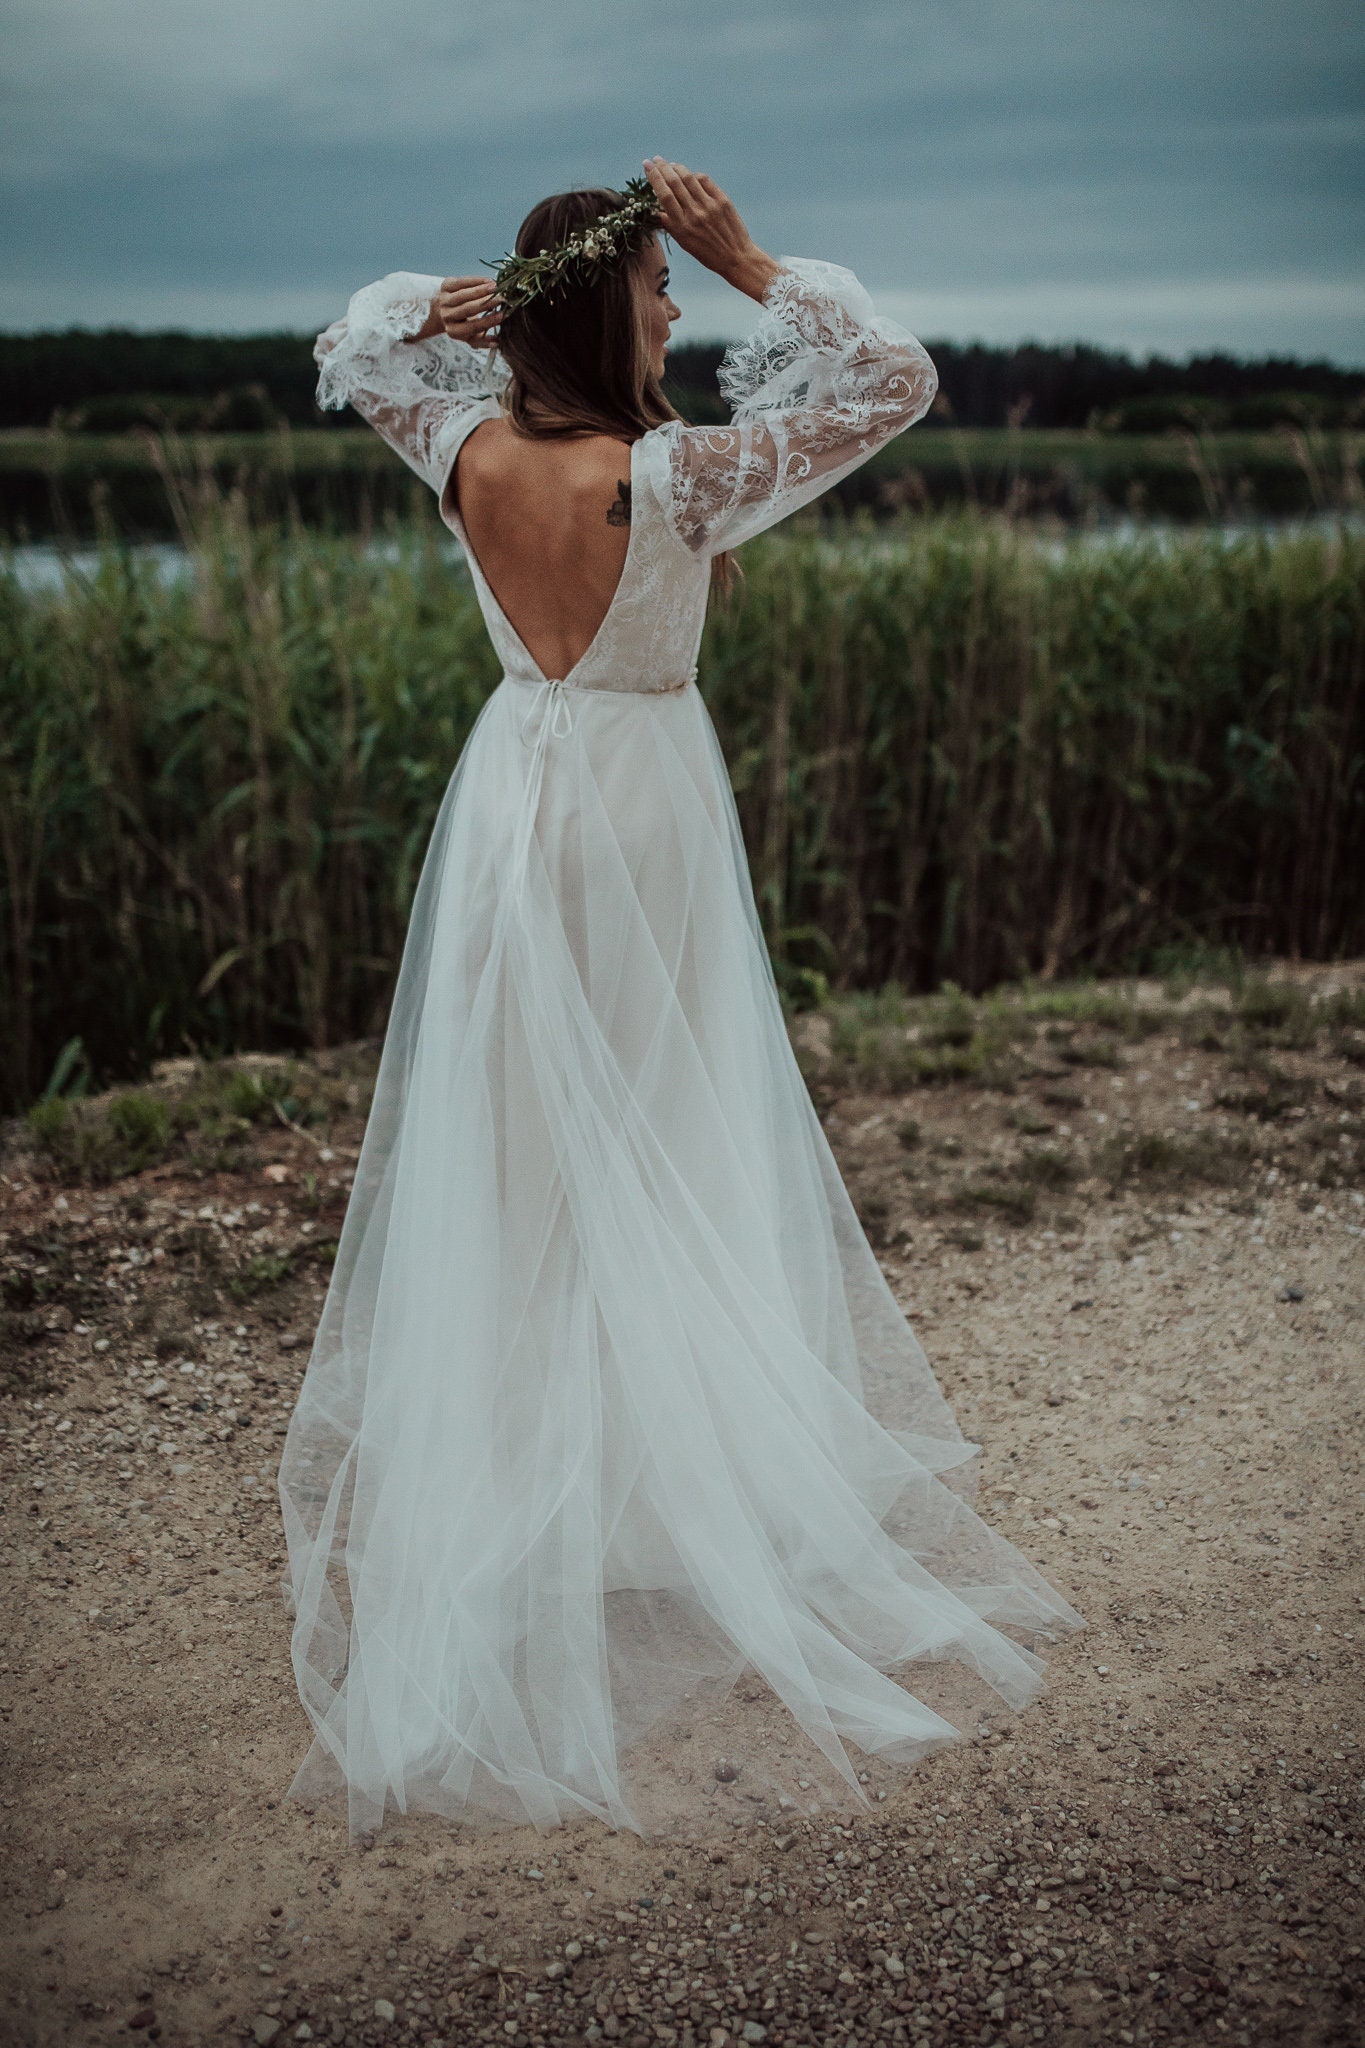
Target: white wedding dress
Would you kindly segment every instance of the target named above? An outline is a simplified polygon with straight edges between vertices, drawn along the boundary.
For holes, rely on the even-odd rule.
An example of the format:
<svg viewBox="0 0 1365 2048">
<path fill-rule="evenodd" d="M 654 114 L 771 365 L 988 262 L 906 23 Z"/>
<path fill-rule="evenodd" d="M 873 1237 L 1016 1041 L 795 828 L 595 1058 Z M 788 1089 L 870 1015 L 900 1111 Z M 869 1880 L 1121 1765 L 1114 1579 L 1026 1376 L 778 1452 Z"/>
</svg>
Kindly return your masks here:
<svg viewBox="0 0 1365 2048">
<path fill-rule="evenodd" d="M 664 424 L 633 444 L 629 549 L 613 603 L 585 656 L 562 678 L 543 677 L 493 597 L 448 499 L 441 512 L 463 547 L 504 676 L 483 707 L 450 779 L 416 896 L 372 1109 L 332 1281 L 280 1468 L 296 1678 L 315 1735 L 290 1794 L 345 1794 L 354 1835 L 400 1810 L 545 1829 L 582 1813 L 645 1834 L 688 1830 L 722 1805 L 760 1819 L 792 1805 L 866 1804 L 855 1749 L 900 1766 L 959 1731 L 890 1674 L 919 1661 L 958 1660 L 1013 1708 L 1036 1695 L 1043 1666 L 1033 1648 L 1081 1619 L 969 1505 L 976 1447 L 966 1443 L 862 1233 L 793 1056 L 759 924 L 726 768 L 695 678 L 712 558 L 805 505 L 927 410 L 937 382 L 927 354 L 838 266 L 785 258 L 752 337 L 726 355 L 729 429 Z M 446 338 L 411 344 L 440 280 L 400 272 L 360 292 L 318 343 L 323 402 L 354 405 L 440 494 L 465 435 L 498 412 L 495 359 Z M 688 1737 L 725 1707 L 726 1764 Z"/>
</svg>

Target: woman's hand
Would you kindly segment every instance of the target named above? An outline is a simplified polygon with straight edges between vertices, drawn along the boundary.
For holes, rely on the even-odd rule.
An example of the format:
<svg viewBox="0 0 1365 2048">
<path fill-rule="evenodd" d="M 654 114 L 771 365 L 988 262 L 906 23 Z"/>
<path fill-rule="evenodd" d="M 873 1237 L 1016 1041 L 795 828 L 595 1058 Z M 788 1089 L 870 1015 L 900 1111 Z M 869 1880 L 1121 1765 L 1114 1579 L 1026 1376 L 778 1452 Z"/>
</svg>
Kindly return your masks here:
<svg viewBox="0 0 1365 2048">
<path fill-rule="evenodd" d="M 484 275 L 444 278 L 438 297 L 432 301 L 428 317 L 420 330 L 408 339 L 414 342 L 428 339 L 442 333 L 472 346 L 490 348 L 495 346 L 501 310 L 492 281 Z"/>
<path fill-rule="evenodd" d="M 755 244 L 732 201 L 708 175 L 691 173 L 686 166 L 657 157 L 645 161 L 643 166 L 660 203 L 660 228 L 697 260 L 752 298 L 760 300 L 780 266 Z"/>
<path fill-rule="evenodd" d="M 443 282 L 437 303 L 443 331 L 452 338 L 477 347 L 494 347 L 501 311 L 493 282 L 485 276 L 447 277 Z"/>
</svg>

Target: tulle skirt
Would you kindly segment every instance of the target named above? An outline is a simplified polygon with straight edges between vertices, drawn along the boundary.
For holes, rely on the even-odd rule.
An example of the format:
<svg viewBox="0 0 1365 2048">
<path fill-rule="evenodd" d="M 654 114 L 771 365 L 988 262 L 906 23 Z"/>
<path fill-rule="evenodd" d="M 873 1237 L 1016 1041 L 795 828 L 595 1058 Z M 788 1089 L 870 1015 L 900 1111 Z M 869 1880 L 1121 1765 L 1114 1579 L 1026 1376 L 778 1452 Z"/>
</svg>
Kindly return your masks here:
<svg viewBox="0 0 1365 2048">
<path fill-rule="evenodd" d="M 1081 1618 L 970 1506 L 975 1461 L 861 1231 L 793 1056 L 759 924 L 728 776 L 698 689 L 647 695 L 505 680 L 489 698 L 462 753 L 436 823 L 417 893 L 371 1113 L 328 1297 L 281 1461 L 294 1669 L 314 1738 L 289 1791 L 303 1800 L 345 1796 L 353 1835 L 400 1811 L 430 1810 L 464 1823 L 552 1826 L 581 1814 L 647 1835 L 693 1830 L 721 1806 L 747 1816 L 866 1802 L 866 1758 L 903 1766 L 959 1729 L 909 1690 L 914 1664 L 955 1659 L 1013 1709 L 1040 1689 L 1038 1646 Z"/>
</svg>

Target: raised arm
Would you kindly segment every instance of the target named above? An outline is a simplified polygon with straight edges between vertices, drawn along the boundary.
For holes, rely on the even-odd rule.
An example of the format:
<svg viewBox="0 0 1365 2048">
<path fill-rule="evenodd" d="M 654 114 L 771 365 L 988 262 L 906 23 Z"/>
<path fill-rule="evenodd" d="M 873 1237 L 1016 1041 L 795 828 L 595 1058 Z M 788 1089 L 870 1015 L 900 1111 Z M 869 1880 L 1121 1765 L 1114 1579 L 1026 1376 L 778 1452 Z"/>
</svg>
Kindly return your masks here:
<svg viewBox="0 0 1365 2048">
<path fill-rule="evenodd" d="M 446 450 L 464 416 L 492 396 L 495 372 L 488 355 L 492 316 L 478 306 L 476 287 L 488 297 L 488 281 L 395 272 L 353 294 L 345 316 L 320 333 L 313 352 L 319 367 L 318 402 L 324 408 L 354 407 L 436 492 L 443 490 L 449 466 Z"/>
<path fill-rule="evenodd" d="M 731 203 L 710 180 L 665 165 L 650 175 L 661 198 L 662 225 L 698 258 L 761 303 L 765 315 L 751 337 L 727 350 L 720 372 L 721 391 L 733 408 L 728 428 L 667 427 L 658 431 L 670 473 L 656 478 L 677 534 L 693 552 L 710 555 L 758 534 L 828 489 L 927 412 L 937 388 L 937 372 L 916 337 L 881 315 L 851 272 L 837 265 L 792 257 L 775 261 L 754 246 Z"/>
</svg>

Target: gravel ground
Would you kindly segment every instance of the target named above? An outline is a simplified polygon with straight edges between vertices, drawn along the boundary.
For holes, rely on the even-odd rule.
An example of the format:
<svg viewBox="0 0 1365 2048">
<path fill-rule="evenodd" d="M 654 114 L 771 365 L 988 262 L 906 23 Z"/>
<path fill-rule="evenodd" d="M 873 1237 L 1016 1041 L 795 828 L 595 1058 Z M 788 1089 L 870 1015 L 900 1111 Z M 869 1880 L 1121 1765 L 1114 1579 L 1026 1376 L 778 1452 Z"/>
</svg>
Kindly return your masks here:
<svg viewBox="0 0 1365 2048">
<path fill-rule="evenodd" d="M 972 1714 L 962 1740 L 900 1779 L 869 1770 L 865 1816 L 754 1819 L 738 1785 L 716 1783 L 714 1829 L 651 1844 L 589 1824 L 473 1836 L 421 1818 L 353 1848 L 336 1818 L 282 1800 L 305 1741 L 278 1592 L 283 1543 L 272 1481 L 362 1126 L 365 1049 L 315 1061 L 271 1120 L 194 1130 L 153 1165 L 103 1184 L 62 1183 L 11 1129 L 0 1182 L 5 1588 L 3 1675 L 10 1762 L 0 1812 L 5 1927 L 0 2034 L 17 2043 L 476 2042 L 726 2048 L 731 2043 L 1346 2043 L 1363 2038 L 1360 1421 L 1365 1340 L 1365 1106 L 1359 1033 L 1202 1023 L 1197 1000 L 1115 1045 L 1063 1020 L 990 1074 L 889 1094 L 835 1018 L 800 1019 L 796 1031 L 828 1131 L 891 1278 L 984 1462 L 982 1507 L 1080 1608 L 1089 1626 L 1054 1654 L 1047 1695 L 1023 1717 Z M 1365 984 L 1357 968 L 1279 973 L 1298 998 Z M 158 1097 L 183 1098 L 189 1069 L 170 1069 Z"/>
</svg>

